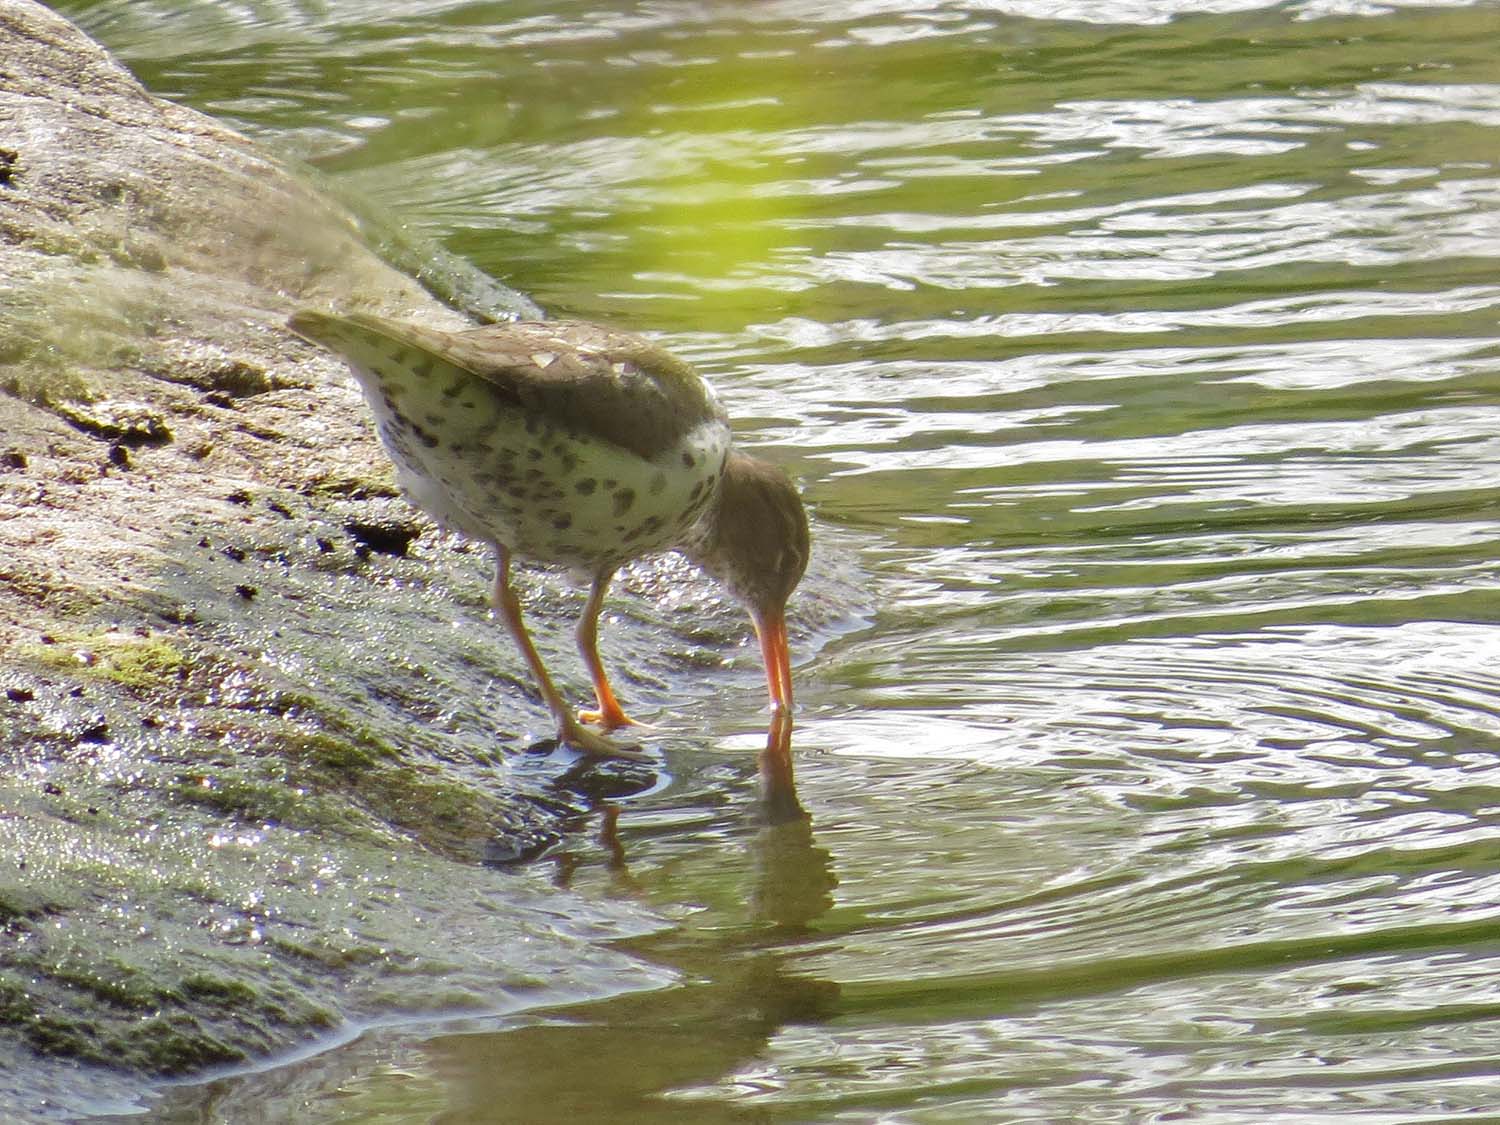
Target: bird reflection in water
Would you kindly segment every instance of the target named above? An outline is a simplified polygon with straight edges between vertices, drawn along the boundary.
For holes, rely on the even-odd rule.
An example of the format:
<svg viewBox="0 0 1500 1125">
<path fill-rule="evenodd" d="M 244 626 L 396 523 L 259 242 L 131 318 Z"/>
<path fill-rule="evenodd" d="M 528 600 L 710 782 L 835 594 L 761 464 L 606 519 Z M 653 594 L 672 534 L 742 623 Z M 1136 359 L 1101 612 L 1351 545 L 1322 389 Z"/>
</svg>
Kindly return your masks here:
<svg viewBox="0 0 1500 1125">
<path fill-rule="evenodd" d="M 759 799 L 757 811 L 760 826 L 750 845 L 756 873 L 750 903 L 755 919 L 801 930 L 833 906 L 832 891 L 837 885 L 828 851 L 815 844 L 811 818 L 800 802 L 795 789 L 791 751 L 792 718 L 789 710 L 775 710 L 764 750 L 759 755 Z"/>
<path fill-rule="evenodd" d="M 747 842 L 755 879 L 748 898 L 754 920 L 794 929 L 804 928 L 832 907 L 832 891 L 837 885 L 828 851 L 816 845 L 811 817 L 802 804 L 795 788 L 791 740 L 793 724 L 789 708 L 774 709 L 764 749 L 758 753 L 757 797 L 749 818 L 755 827 Z M 621 804 L 614 797 L 598 796 L 589 802 L 599 817 L 596 839 L 604 854 L 605 866 L 628 888 L 639 889 L 630 871 L 627 848 L 620 834 Z M 560 887 L 569 885 L 583 858 L 574 852 L 565 852 L 554 857 L 557 866 L 555 881 Z M 584 763 L 585 771 L 592 773 L 595 760 Z"/>
</svg>

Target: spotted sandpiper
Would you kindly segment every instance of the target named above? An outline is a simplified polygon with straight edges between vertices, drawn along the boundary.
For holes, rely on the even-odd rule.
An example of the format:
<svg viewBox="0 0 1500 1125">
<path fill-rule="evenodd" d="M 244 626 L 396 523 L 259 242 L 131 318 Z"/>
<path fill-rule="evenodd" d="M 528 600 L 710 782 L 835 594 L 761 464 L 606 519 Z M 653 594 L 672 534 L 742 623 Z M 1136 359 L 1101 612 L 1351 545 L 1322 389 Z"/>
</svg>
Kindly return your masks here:
<svg viewBox="0 0 1500 1125">
<path fill-rule="evenodd" d="M 642 336 L 578 321 L 525 321 L 451 332 L 359 314 L 343 316 L 304 311 L 289 320 L 293 331 L 340 354 L 354 371 L 406 496 L 445 527 L 490 545 L 497 560 L 492 602 L 525 659 L 557 726 L 558 740 L 588 753 L 628 757 L 639 756 L 583 724 L 594 722 L 611 731 L 631 724 L 610 687 L 597 650 L 597 623 L 611 578 L 630 559 L 677 548 L 718 580 L 747 607 L 760 641 L 773 711 L 779 723 L 789 722 L 792 688 L 784 612 L 809 558 L 809 529 L 800 497 L 782 470 L 733 448 L 727 417 L 712 391 L 691 366 Z M 598 710 L 574 714 L 563 701 L 526 629 L 509 575 L 513 555 L 587 574 L 593 583 L 575 635 L 593 684 Z"/>
</svg>

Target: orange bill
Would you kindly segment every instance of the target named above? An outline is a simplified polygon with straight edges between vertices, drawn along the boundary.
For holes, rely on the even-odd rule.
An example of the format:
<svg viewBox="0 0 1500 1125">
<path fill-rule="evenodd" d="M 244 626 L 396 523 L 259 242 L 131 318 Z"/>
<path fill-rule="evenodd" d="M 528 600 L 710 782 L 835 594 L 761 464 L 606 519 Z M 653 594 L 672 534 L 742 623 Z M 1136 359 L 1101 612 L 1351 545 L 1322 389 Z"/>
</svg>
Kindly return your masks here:
<svg viewBox="0 0 1500 1125">
<path fill-rule="evenodd" d="M 789 649 L 784 614 L 780 609 L 754 612 L 752 616 L 761 646 L 770 698 L 773 711 L 791 713 L 793 696 Z"/>
</svg>

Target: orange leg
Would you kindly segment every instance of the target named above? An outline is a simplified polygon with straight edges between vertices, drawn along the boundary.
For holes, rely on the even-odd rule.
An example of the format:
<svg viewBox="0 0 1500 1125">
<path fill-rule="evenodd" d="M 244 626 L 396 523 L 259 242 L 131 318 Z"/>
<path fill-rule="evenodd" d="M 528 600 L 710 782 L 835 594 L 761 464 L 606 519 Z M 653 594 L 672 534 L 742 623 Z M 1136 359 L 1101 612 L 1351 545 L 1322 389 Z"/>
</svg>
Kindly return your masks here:
<svg viewBox="0 0 1500 1125">
<path fill-rule="evenodd" d="M 595 576 L 587 602 L 577 627 L 576 635 L 579 652 L 592 680 L 599 709 L 579 711 L 578 717 L 583 723 L 600 723 L 608 731 L 636 723 L 623 712 L 613 693 L 597 650 L 598 620 L 614 571 L 602 571 Z"/>
<path fill-rule="evenodd" d="M 503 545 L 493 544 L 496 561 L 496 575 L 492 592 L 492 604 L 526 661 L 548 708 L 557 722 L 558 740 L 588 753 L 625 758 L 644 758 L 644 754 L 617 746 L 604 737 L 581 726 L 556 689 L 523 621 L 519 600 L 509 582 L 510 553 Z"/>
</svg>

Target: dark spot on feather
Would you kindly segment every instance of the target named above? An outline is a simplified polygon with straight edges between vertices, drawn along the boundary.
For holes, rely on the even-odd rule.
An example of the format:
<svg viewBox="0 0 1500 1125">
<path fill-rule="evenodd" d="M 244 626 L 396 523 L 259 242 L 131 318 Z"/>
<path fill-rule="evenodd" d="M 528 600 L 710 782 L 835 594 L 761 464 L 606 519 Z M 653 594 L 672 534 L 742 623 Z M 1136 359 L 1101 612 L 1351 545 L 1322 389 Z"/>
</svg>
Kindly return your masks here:
<svg viewBox="0 0 1500 1125">
<path fill-rule="evenodd" d="M 574 486 L 576 492 L 582 495 L 590 495 L 596 490 L 597 482 L 592 478 L 585 478 L 576 482 Z"/>
<path fill-rule="evenodd" d="M 651 495 L 656 495 L 661 493 L 666 487 L 666 477 L 663 472 L 658 471 L 650 482 L 649 491 Z"/>
<path fill-rule="evenodd" d="M 570 515 L 562 514 L 553 519 L 552 526 L 559 531 L 567 530 L 571 526 L 572 520 Z"/>
<path fill-rule="evenodd" d="M 682 461 L 685 467 L 690 469 L 696 465 L 696 457 L 689 451 L 682 452 Z"/>
<path fill-rule="evenodd" d="M 412 366 L 412 370 L 419 376 L 425 379 L 431 375 L 434 367 L 434 362 L 432 356 L 424 354 L 420 360 Z"/>
<path fill-rule="evenodd" d="M 533 447 L 527 451 L 528 459 L 532 462 L 537 462 L 543 459 L 543 450 Z"/>
<path fill-rule="evenodd" d="M 613 495 L 613 512 L 616 516 L 620 516 L 630 509 L 636 498 L 634 490 L 624 487 Z"/>
<path fill-rule="evenodd" d="M 465 388 L 468 382 L 463 377 L 456 378 L 443 388 L 442 393 L 443 397 L 451 399 L 457 397 Z M 463 404 L 468 408 L 472 408 L 472 400 L 468 400 Z"/>
</svg>

